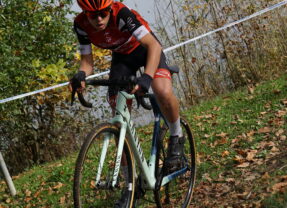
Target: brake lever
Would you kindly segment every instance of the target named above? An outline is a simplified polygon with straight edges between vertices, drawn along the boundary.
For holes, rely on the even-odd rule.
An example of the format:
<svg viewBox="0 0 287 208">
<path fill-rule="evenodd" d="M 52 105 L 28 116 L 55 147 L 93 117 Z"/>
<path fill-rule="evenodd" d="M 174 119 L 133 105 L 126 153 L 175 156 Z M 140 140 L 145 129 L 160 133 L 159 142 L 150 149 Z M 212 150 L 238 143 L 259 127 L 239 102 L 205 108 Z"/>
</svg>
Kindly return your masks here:
<svg viewBox="0 0 287 208">
<path fill-rule="evenodd" d="M 72 107 L 75 99 L 76 90 L 73 89 L 72 91 L 71 98 L 71 105 Z"/>
<path fill-rule="evenodd" d="M 136 94 L 135 92 L 135 97 L 137 104 L 137 109 L 139 109 L 141 101 L 140 102 L 140 97 L 137 92 Z"/>
<path fill-rule="evenodd" d="M 83 106 L 88 108 L 92 108 L 92 104 L 86 101 L 84 98 L 83 94 L 80 92 L 76 90 L 81 87 L 81 83 L 77 80 L 73 80 L 71 84 L 72 86 L 72 91 L 71 102 L 71 106 L 72 106 L 75 100 L 75 94 L 77 93 L 78 98 L 80 102 Z"/>
<path fill-rule="evenodd" d="M 87 102 L 84 98 L 83 94 L 79 92 L 77 92 L 78 98 L 80 102 L 83 106 L 88 108 L 92 108 L 92 103 Z"/>
</svg>

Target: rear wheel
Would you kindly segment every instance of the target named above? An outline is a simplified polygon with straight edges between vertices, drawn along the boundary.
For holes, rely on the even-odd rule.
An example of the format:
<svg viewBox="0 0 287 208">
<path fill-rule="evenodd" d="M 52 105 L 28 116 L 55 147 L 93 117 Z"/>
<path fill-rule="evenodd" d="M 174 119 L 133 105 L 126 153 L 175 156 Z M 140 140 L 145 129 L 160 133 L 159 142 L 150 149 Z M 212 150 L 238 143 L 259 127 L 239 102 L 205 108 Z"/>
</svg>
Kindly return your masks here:
<svg viewBox="0 0 287 208">
<path fill-rule="evenodd" d="M 131 208 L 133 202 L 135 186 L 135 172 L 133 156 L 127 140 L 125 142 L 122 157 L 122 162 L 126 163 L 123 168 L 122 164 L 121 166 L 115 187 L 111 185 L 116 163 L 117 147 L 119 136 L 119 130 L 116 126 L 106 123 L 107 124 L 102 124 L 95 128 L 87 137 L 81 148 L 80 152 L 77 159 L 74 176 L 74 184 L 73 188 L 74 206 L 75 208 L 108 207 L 117 207 L 118 202 L 122 201 L 124 195 L 124 208 Z M 102 150 L 104 146 L 107 146 L 107 150 L 100 177 L 97 182 L 97 176 Z"/>
<path fill-rule="evenodd" d="M 179 207 L 186 208 L 190 203 L 192 194 L 194 186 L 196 170 L 196 156 L 194 140 L 189 126 L 186 120 L 181 117 L 181 125 L 185 138 L 184 151 L 183 168 L 187 168 L 187 171 L 172 180 L 164 186 L 159 187 L 158 189 L 154 191 L 155 199 L 158 208 L 162 208 L 175 207 Z M 162 177 L 166 174 L 164 170 L 164 162 L 167 155 L 167 148 L 168 144 L 169 134 L 168 128 L 164 125 L 161 131 L 160 139 L 158 145 L 158 149 L 156 161 L 156 174 L 158 182 L 160 186 Z"/>
</svg>

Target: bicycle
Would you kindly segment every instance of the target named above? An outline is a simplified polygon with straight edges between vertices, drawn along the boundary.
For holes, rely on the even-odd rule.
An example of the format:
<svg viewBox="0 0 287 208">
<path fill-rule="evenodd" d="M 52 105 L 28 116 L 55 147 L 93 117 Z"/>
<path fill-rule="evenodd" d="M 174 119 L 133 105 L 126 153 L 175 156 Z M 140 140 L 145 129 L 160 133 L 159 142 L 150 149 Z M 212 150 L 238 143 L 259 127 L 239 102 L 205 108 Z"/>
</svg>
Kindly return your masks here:
<svg viewBox="0 0 287 208">
<path fill-rule="evenodd" d="M 127 204 L 118 207 L 138 207 L 138 199 L 142 197 L 147 190 L 152 190 L 157 207 L 187 207 L 190 203 L 195 181 L 196 161 L 195 146 L 191 131 L 186 120 L 182 118 L 181 123 L 186 139 L 184 149 L 184 157 L 181 169 L 169 174 L 165 167 L 166 149 L 168 136 L 168 128 L 153 94 L 147 94 L 143 97 L 149 98 L 151 106 L 146 103 L 143 99 L 138 99 L 138 97 L 123 90 L 118 93 L 114 117 L 108 122 L 97 125 L 87 136 L 82 146 L 77 159 L 75 168 L 73 190 L 74 208 L 93 207 L 115 207 L 118 201 L 125 200 Z M 150 155 L 149 160 L 145 158 L 140 141 L 130 114 L 126 101 L 134 98 L 145 108 L 152 109 L 155 117 Z M 122 80 L 112 84 L 109 80 L 87 80 L 87 85 L 108 86 L 126 86 L 136 82 L 129 80 Z M 91 107 L 92 105 L 86 101 L 81 93 L 77 93 L 82 106 Z M 136 174 L 136 163 L 140 172 Z M 175 199 L 177 205 L 173 204 Z M 179 192 L 180 188 L 184 192 Z"/>
</svg>

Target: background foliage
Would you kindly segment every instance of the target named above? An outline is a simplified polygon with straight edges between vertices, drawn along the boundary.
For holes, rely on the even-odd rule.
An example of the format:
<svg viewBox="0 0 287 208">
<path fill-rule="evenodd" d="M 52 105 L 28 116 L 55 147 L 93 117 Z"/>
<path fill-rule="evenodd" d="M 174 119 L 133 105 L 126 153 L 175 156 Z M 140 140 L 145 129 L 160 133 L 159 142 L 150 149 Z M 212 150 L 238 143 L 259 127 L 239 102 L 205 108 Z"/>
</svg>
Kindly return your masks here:
<svg viewBox="0 0 287 208">
<path fill-rule="evenodd" d="M 216 33 L 174 50 L 168 54 L 172 63 L 179 65 L 181 69 L 181 73 L 177 78 L 177 89 L 183 103 L 193 104 L 203 99 L 235 89 L 241 86 L 249 85 L 253 85 L 258 82 L 264 80 L 286 73 L 286 65 L 287 61 L 286 50 L 286 38 L 287 34 L 286 19 L 286 7 L 283 6 L 240 24 L 234 26 Z M 281 1 L 277 0 L 269 1 L 262 0 L 258 1 L 234 0 L 230 1 L 220 0 L 205 0 L 193 1 L 177 0 L 175 1 L 165 0 L 156 1 L 157 30 L 165 47 L 171 46 L 213 30 L 252 14 Z"/>
<path fill-rule="evenodd" d="M 1 69 L 0 74 L 0 99 L 52 86 L 59 83 L 67 82 L 76 71 L 78 67 L 79 56 L 76 37 L 73 31 L 73 19 L 68 17 L 76 14 L 71 9 L 72 0 L 50 0 L 46 1 L 32 0 L 2 0 L 0 12 L 0 39 L 1 43 L 0 54 Z M 5 159 L 13 174 L 33 164 L 50 161 L 74 151 L 78 142 L 77 138 L 81 137 L 82 127 L 88 128 L 89 115 L 86 120 L 82 114 L 89 113 L 84 111 L 78 111 L 79 106 L 69 108 L 70 94 L 67 88 L 61 88 L 10 102 L 0 105 L 0 139 L 1 143 L 0 147 L 5 154 Z M 93 53 L 95 61 L 95 67 L 100 71 L 109 68 L 110 52 L 93 47 Z"/>
<path fill-rule="evenodd" d="M 74 55 L 76 50 L 75 37 L 72 31 L 72 22 L 65 17 L 71 13 L 70 8 L 70 0 L 49 1 L 25 0 L 2 0 L 0 8 L 0 39 L 1 43 L 0 52 L 0 61 L 1 65 L 0 78 L 0 99 L 39 89 L 66 81 L 75 67 Z M 65 127 L 65 114 L 57 115 L 56 110 L 56 104 L 66 98 L 68 94 L 67 89 L 61 89 L 7 103 L 0 106 L 0 117 L 1 121 L 0 126 L 0 131 L 1 147 L 7 155 L 6 159 L 8 164 L 12 164 L 13 171 L 16 172 L 36 162 L 51 160 L 69 150 L 69 146 L 73 146 L 68 136 L 59 142 L 61 138 L 61 133 Z M 66 150 L 60 147 L 64 143 L 69 144 Z"/>
</svg>

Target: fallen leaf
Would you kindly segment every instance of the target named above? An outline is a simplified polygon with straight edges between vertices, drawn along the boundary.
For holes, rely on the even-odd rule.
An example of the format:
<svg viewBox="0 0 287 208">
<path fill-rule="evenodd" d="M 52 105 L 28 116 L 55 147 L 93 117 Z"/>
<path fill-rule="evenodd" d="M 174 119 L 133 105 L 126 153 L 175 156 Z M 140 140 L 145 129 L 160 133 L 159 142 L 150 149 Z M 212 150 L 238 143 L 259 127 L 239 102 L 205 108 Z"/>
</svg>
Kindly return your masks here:
<svg viewBox="0 0 287 208">
<path fill-rule="evenodd" d="M 96 188 L 96 183 L 93 179 L 90 183 L 90 188 L 93 188 L 91 189 Z"/>
<path fill-rule="evenodd" d="M 249 85 L 248 87 L 247 85 L 248 91 L 249 94 L 254 94 L 255 87 L 251 85 Z"/>
<path fill-rule="evenodd" d="M 227 138 L 221 138 L 223 139 L 217 140 L 215 141 L 213 145 L 214 146 L 225 144 L 228 142 Z"/>
<path fill-rule="evenodd" d="M 262 179 L 269 179 L 270 178 L 270 174 L 269 176 L 268 172 L 265 172 L 263 176 L 262 175 Z"/>
<path fill-rule="evenodd" d="M 232 139 L 231 142 L 232 144 L 237 143 L 238 143 L 239 139 L 235 138 L 236 139 Z"/>
<path fill-rule="evenodd" d="M 26 202 L 28 202 L 32 200 L 32 197 L 27 197 L 23 200 Z"/>
<path fill-rule="evenodd" d="M 211 179 L 209 174 L 208 173 L 204 173 L 206 174 L 203 174 L 202 178 L 205 179 L 210 182 L 213 180 Z"/>
<path fill-rule="evenodd" d="M 221 132 L 220 134 L 216 134 L 217 137 L 226 137 L 227 135 L 227 133 Z"/>
<path fill-rule="evenodd" d="M 52 188 L 54 189 L 60 189 L 64 184 L 60 182 L 57 182 L 59 183 Z"/>
<path fill-rule="evenodd" d="M 229 151 L 225 150 L 227 151 L 222 152 L 221 156 L 222 154 L 222 157 L 228 156 L 230 154 Z"/>
<path fill-rule="evenodd" d="M 274 91 L 273 89 L 273 93 L 277 95 L 281 93 L 281 90 L 275 89 Z"/>
<path fill-rule="evenodd" d="M 252 180 L 256 179 L 256 175 L 252 175 L 245 177 L 244 180 L 247 181 L 254 181 Z"/>
<path fill-rule="evenodd" d="M 229 182 L 230 182 L 234 183 L 235 181 L 235 179 L 233 178 L 228 178 L 224 181 Z"/>
<path fill-rule="evenodd" d="M 221 109 L 221 107 L 218 107 L 216 106 L 212 109 L 215 111 L 220 111 Z"/>
<path fill-rule="evenodd" d="M 60 204 L 64 204 L 66 199 L 64 195 L 63 197 L 60 198 Z"/>
<path fill-rule="evenodd" d="M 247 153 L 246 160 L 251 161 L 253 160 L 257 152 L 257 150 L 252 150 L 248 152 Z"/>
<path fill-rule="evenodd" d="M 274 184 L 272 187 L 273 191 L 278 191 L 282 189 L 287 187 L 287 182 L 279 182 L 281 183 Z"/>
<path fill-rule="evenodd" d="M 245 162 L 241 164 L 236 166 L 236 167 L 241 168 L 245 168 L 249 166 L 251 164 L 249 162 Z"/>
<path fill-rule="evenodd" d="M 273 146 L 271 150 L 271 152 L 278 152 L 280 150 L 274 146 Z"/>
<path fill-rule="evenodd" d="M 35 198 L 37 198 L 41 192 L 39 191 L 38 191 L 32 196 Z"/>
<path fill-rule="evenodd" d="M 8 198 L 4 201 L 7 203 L 11 203 L 11 198 Z"/>
<path fill-rule="evenodd" d="M 271 131 L 272 130 L 268 127 L 262 127 L 264 128 L 260 128 L 258 131 L 258 133 L 270 133 Z"/>
<path fill-rule="evenodd" d="M 245 151 L 241 149 L 237 149 L 236 152 L 241 155 L 241 156 L 246 157 L 246 151 Z"/>
<path fill-rule="evenodd" d="M 204 138 L 209 138 L 210 136 L 211 135 L 205 134 L 204 133 Z"/>
<path fill-rule="evenodd" d="M 25 194 L 27 197 L 31 196 L 31 191 L 29 190 L 25 190 Z"/>
<path fill-rule="evenodd" d="M 251 130 L 253 131 L 248 132 L 247 135 L 249 137 L 253 136 L 255 133 L 255 131 Z"/>
<path fill-rule="evenodd" d="M 283 134 L 284 133 L 284 129 L 279 129 L 275 134 L 277 137 Z"/>
<path fill-rule="evenodd" d="M 286 115 L 287 113 L 286 111 L 281 111 L 280 109 L 277 113 L 276 111 L 276 116 L 278 117 L 282 117 Z"/>
<path fill-rule="evenodd" d="M 286 106 L 287 106 L 287 100 L 281 100 L 281 103 Z"/>
<path fill-rule="evenodd" d="M 267 112 L 260 112 L 260 115 L 264 115 L 268 113 Z"/>
<path fill-rule="evenodd" d="M 237 197 L 241 199 L 246 199 L 246 197 L 248 194 L 248 192 L 244 192 L 240 194 L 237 194 Z"/>
<path fill-rule="evenodd" d="M 53 193 L 53 191 L 51 187 L 48 187 L 48 195 L 54 194 Z"/>
<path fill-rule="evenodd" d="M 203 125 L 201 122 L 200 122 L 195 125 L 199 127 Z"/>
<path fill-rule="evenodd" d="M 211 114 L 206 114 L 208 115 L 204 115 L 204 118 L 209 119 L 207 118 L 212 118 L 214 116 Z"/>
</svg>

